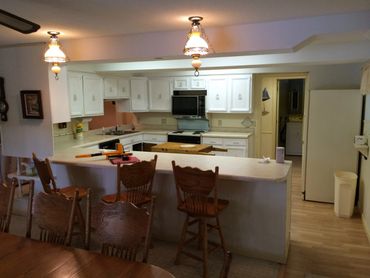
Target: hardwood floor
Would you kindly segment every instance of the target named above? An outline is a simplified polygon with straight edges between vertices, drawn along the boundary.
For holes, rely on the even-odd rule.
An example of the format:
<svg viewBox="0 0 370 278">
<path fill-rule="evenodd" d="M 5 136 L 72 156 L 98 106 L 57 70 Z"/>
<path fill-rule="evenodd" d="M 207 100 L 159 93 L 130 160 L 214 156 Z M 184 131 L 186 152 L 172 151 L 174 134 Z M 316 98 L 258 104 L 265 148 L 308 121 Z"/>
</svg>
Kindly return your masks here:
<svg viewBox="0 0 370 278">
<path fill-rule="evenodd" d="M 281 265 L 278 277 L 370 277 L 370 245 L 363 227 L 360 214 L 355 212 L 353 217 L 349 219 L 336 217 L 334 213 L 333 204 L 328 204 L 305 201 L 302 200 L 301 186 L 301 164 L 300 157 L 289 157 L 288 159 L 293 161 L 292 205 L 291 224 L 291 240 L 288 261 L 286 265 Z"/>
</svg>

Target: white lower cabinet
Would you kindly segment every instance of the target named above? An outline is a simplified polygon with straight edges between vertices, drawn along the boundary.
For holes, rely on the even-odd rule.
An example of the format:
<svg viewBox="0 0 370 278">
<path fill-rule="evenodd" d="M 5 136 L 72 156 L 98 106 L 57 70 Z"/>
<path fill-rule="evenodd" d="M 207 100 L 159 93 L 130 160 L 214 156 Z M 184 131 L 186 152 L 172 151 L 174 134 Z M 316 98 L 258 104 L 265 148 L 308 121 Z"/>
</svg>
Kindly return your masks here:
<svg viewBox="0 0 370 278">
<path fill-rule="evenodd" d="M 144 133 L 143 136 L 143 142 L 146 143 L 162 143 L 167 142 L 167 135 L 162 134 L 148 133 Z"/>
<path fill-rule="evenodd" d="M 227 152 L 219 152 L 215 151 L 216 156 L 222 156 L 243 157 L 248 157 L 248 139 L 243 138 L 239 138 L 211 137 L 202 137 L 202 143 L 211 145 L 217 148 L 217 147 L 225 149 L 227 149 Z"/>
<path fill-rule="evenodd" d="M 130 135 L 123 138 L 120 138 L 120 142 L 123 146 L 125 151 L 127 152 L 131 152 L 133 149 L 133 145 L 140 143 L 142 143 L 143 139 L 143 135 L 141 134 L 136 134 L 134 135 Z"/>
</svg>

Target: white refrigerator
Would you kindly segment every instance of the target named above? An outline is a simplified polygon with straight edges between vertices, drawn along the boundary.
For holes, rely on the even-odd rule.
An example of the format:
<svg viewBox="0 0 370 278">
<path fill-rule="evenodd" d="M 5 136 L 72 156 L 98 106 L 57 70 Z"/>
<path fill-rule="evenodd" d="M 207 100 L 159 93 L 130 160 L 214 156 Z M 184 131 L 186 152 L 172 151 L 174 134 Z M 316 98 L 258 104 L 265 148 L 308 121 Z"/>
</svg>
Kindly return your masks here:
<svg viewBox="0 0 370 278">
<path fill-rule="evenodd" d="M 309 94 L 309 99 L 307 121 L 307 130 L 305 159 L 303 173 L 304 173 L 303 180 L 306 200 L 334 203 L 334 172 L 337 170 L 349 171 L 357 173 L 358 156 L 358 152 L 354 147 L 353 141 L 355 135 L 359 135 L 361 123 L 362 97 L 359 90 L 312 90 Z"/>
</svg>

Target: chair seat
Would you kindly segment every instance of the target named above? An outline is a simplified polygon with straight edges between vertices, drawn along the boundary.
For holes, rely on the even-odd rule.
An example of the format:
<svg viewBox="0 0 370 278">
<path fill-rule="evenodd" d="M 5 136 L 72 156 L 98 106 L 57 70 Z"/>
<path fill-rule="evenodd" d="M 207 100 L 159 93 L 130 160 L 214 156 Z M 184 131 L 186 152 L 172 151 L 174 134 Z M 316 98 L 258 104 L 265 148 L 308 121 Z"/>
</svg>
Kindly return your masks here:
<svg viewBox="0 0 370 278">
<path fill-rule="evenodd" d="M 73 198 L 74 196 L 75 191 L 78 190 L 79 194 L 79 199 L 84 198 L 87 196 L 87 191 L 85 188 L 81 187 L 72 186 L 68 186 L 66 187 L 60 188 L 59 187 L 58 192 L 62 194 L 66 197 L 69 198 Z"/>
<path fill-rule="evenodd" d="M 215 217 L 224 209 L 228 206 L 229 202 L 228 200 L 218 199 L 218 204 L 217 208 L 214 204 L 214 198 L 207 198 L 206 208 L 206 212 L 204 213 L 200 213 L 199 211 L 195 210 L 191 210 L 188 208 L 186 208 L 185 202 L 183 202 L 178 206 L 178 210 L 182 211 L 194 217 L 200 216 L 207 217 Z M 186 199 L 189 200 L 190 198 Z"/>
<path fill-rule="evenodd" d="M 130 202 L 136 204 L 134 205 L 140 206 L 144 204 L 150 203 L 152 199 L 150 194 L 142 194 L 140 200 L 134 200 L 136 201 L 129 200 L 127 192 L 124 192 L 120 194 L 120 198 L 118 201 Z M 117 201 L 116 198 L 117 194 L 109 194 L 111 195 L 106 195 L 102 197 L 102 200 L 107 203 L 113 203 Z"/>
</svg>

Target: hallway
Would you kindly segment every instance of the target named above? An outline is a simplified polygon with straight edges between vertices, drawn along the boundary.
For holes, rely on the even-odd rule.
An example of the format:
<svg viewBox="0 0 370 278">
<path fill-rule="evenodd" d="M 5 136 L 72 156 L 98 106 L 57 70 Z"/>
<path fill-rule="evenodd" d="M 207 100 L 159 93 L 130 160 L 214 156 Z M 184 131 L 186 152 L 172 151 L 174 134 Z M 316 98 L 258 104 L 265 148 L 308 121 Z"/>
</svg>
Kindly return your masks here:
<svg viewBox="0 0 370 278">
<path fill-rule="evenodd" d="M 292 156 L 285 159 L 293 161 L 292 185 L 291 232 L 291 237 L 289 255 L 287 264 L 280 267 L 279 277 L 370 277 L 370 245 L 363 227 L 360 213 L 355 213 L 351 219 L 335 217 L 333 204 L 329 204 L 305 201 L 302 200 L 301 185 L 301 157 L 297 156 Z"/>
</svg>

